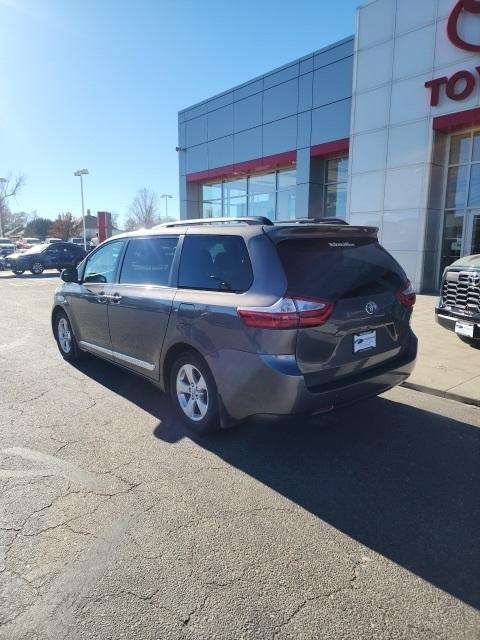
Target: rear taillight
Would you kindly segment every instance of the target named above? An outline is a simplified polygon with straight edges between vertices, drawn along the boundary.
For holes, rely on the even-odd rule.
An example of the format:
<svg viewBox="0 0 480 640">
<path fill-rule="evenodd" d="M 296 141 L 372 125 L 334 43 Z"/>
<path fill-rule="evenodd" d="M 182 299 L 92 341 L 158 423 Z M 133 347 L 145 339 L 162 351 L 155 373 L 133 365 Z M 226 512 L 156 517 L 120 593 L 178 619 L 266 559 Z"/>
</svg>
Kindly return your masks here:
<svg viewBox="0 0 480 640">
<path fill-rule="evenodd" d="M 402 288 L 397 291 L 396 296 L 398 301 L 405 307 L 409 309 L 412 309 L 416 302 L 416 294 L 413 286 L 409 280 L 402 287 Z"/>
<path fill-rule="evenodd" d="M 334 302 L 318 299 L 286 295 L 269 307 L 239 307 L 237 311 L 244 324 L 250 327 L 269 329 L 293 329 L 319 326 L 325 323 L 333 312 Z"/>
</svg>

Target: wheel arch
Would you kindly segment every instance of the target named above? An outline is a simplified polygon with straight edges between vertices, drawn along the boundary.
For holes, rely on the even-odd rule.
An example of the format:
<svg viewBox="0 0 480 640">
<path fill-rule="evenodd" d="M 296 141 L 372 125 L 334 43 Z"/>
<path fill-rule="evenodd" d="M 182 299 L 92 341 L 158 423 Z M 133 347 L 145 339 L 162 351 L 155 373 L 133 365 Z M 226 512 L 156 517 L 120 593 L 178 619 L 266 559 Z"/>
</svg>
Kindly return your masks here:
<svg viewBox="0 0 480 640">
<path fill-rule="evenodd" d="M 161 387 L 165 392 L 169 392 L 170 380 L 170 374 L 172 366 L 175 361 L 182 353 L 189 352 L 194 352 L 203 361 L 210 371 L 211 370 L 203 355 L 195 347 L 188 343 L 181 342 L 170 346 L 165 355 L 163 361 L 161 368 L 161 378 L 160 383 Z"/>
</svg>

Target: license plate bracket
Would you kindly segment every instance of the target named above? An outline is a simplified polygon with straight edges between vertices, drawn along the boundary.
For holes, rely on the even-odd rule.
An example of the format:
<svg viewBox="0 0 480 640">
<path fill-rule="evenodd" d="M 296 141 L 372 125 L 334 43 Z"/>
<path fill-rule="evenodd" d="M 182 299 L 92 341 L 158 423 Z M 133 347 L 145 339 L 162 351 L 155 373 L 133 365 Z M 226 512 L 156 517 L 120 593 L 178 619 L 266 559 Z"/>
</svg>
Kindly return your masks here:
<svg viewBox="0 0 480 640">
<path fill-rule="evenodd" d="M 475 334 L 475 326 L 476 325 L 461 321 L 457 321 L 455 325 L 455 333 L 462 336 L 466 337 L 473 338 Z"/>
<path fill-rule="evenodd" d="M 376 330 L 372 330 L 353 335 L 353 349 L 354 353 L 365 352 L 376 348 L 377 344 L 377 334 Z"/>
</svg>

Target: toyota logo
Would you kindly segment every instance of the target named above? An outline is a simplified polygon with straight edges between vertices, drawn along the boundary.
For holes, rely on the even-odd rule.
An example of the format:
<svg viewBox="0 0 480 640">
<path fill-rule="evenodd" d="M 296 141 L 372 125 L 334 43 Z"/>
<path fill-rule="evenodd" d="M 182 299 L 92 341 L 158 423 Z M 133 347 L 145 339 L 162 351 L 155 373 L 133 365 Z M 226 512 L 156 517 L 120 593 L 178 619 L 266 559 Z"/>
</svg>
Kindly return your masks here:
<svg viewBox="0 0 480 640">
<path fill-rule="evenodd" d="M 473 52 L 480 52 L 480 43 L 476 44 L 467 42 L 461 37 L 459 30 L 459 20 L 463 11 L 476 15 L 480 14 L 480 2 L 477 0 L 459 0 L 449 16 L 447 27 L 447 33 L 449 38 L 453 45 L 463 50 Z"/>
<path fill-rule="evenodd" d="M 469 285 L 473 286 L 477 286 L 480 285 L 480 274 L 474 273 L 475 274 L 470 274 L 468 280 Z"/>
<path fill-rule="evenodd" d="M 366 312 L 370 315 L 374 315 L 378 310 L 378 305 L 374 302 L 368 302 L 365 308 Z"/>
</svg>

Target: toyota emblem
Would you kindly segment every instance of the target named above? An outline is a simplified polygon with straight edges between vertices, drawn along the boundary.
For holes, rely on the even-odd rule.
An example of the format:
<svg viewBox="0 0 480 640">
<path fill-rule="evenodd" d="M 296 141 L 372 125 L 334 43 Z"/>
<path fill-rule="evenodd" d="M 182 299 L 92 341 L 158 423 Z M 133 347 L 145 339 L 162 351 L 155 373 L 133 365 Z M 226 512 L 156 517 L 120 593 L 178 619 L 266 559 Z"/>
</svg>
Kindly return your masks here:
<svg viewBox="0 0 480 640">
<path fill-rule="evenodd" d="M 368 302 L 365 308 L 366 312 L 370 315 L 374 315 L 378 310 L 378 305 L 374 302 Z"/>
<path fill-rule="evenodd" d="M 469 285 L 473 286 L 477 286 L 480 285 L 480 274 L 476 273 L 472 274 L 470 274 L 468 279 Z"/>
</svg>

